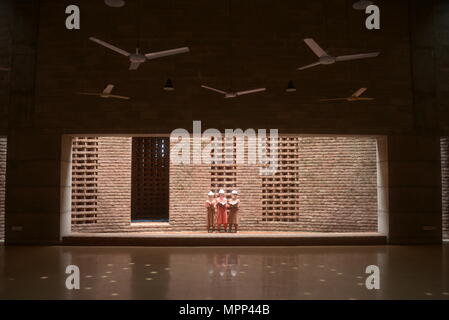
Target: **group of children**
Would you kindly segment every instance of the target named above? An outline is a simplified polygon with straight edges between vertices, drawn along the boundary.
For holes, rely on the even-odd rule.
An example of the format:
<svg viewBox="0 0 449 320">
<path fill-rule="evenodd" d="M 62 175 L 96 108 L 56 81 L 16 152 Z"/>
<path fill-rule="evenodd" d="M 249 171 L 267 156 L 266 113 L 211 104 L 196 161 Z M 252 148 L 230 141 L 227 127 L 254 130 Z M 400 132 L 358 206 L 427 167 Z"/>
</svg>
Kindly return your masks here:
<svg viewBox="0 0 449 320">
<path fill-rule="evenodd" d="M 222 225 L 225 232 L 232 232 L 234 227 L 236 233 L 238 229 L 239 219 L 239 213 L 240 201 L 238 198 L 238 193 L 236 190 L 232 191 L 230 200 L 228 200 L 223 189 L 220 189 L 217 198 L 215 198 L 215 195 L 211 190 L 208 194 L 208 199 L 205 204 L 207 211 L 207 228 L 208 232 L 213 232 L 216 228 L 219 233 Z M 227 213 L 229 208 L 229 214 Z"/>
</svg>

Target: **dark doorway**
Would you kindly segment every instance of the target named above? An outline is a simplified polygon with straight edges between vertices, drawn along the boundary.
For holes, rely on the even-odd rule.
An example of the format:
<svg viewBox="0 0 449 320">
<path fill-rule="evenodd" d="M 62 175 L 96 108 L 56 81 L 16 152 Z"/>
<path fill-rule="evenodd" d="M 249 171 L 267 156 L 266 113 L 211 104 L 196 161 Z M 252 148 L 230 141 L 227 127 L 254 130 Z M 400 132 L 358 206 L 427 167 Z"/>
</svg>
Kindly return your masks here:
<svg viewBox="0 0 449 320">
<path fill-rule="evenodd" d="M 168 221 L 169 215 L 169 137 L 136 137 L 132 139 L 132 183 L 131 206 L 131 217 L 133 222 L 158 221 Z"/>
</svg>

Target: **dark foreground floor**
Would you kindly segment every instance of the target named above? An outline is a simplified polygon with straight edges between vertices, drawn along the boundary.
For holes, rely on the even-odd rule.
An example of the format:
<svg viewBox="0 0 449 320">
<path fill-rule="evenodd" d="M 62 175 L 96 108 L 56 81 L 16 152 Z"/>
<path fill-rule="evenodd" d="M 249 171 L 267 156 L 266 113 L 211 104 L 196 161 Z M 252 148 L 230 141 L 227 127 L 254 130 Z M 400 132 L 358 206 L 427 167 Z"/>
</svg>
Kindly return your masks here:
<svg viewBox="0 0 449 320">
<path fill-rule="evenodd" d="M 420 246 L 410 247 L 402 246 L 290 247 L 223 247 L 191 248 L 169 247 L 162 248 L 138 247 L 0 247 L 0 299 L 7 299 L 449 299 L 449 245 L 440 246 Z M 365 268 L 369 265 L 379 265 L 381 275 L 380 290 L 368 290 L 365 285 Z M 81 290 L 68 290 L 65 286 L 66 275 L 65 270 L 67 265 L 76 265 L 80 268 Z"/>
</svg>

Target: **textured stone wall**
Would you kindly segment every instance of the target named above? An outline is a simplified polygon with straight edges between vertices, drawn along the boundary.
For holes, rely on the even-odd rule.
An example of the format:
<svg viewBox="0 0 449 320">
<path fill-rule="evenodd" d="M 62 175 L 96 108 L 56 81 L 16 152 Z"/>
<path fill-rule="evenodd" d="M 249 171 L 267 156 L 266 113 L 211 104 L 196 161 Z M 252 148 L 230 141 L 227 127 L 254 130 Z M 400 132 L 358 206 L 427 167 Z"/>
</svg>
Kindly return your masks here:
<svg viewBox="0 0 449 320">
<path fill-rule="evenodd" d="M 294 219 L 288 222 L 281 219 L 272 219 L 272 221 L 263 221 L 262 177 L 259 173 L 259 165 L 237 165 L 236 188 L 239 192 L 242 203 L 241 210 L 241 230 L 256 231 L 356 232 L 377 231 L 376 158 L 376 140 L 371 138 L 319 137 L 297 137 L 299 166 L 297 167 L 299 191 L 298 190 L 299 208 Z M 98 155 L 97 224 L 77 225 L 74 231 L 89 232 L 115 232 L 185 230 L 196 231 L 205 229 L 205 210 L 203 204 L 212 185 L 211 165 L 170 165 L 170 190 L 169 223 L 131 223 L 131 138 L 107 137 L 99 137 L 98 142 Z M 276 176 L 277 179 L 285 179 L 285 176 Z"/>
<path fill-rule="evenodd" d="M 445 137 L 441 139 L 441 165 L 442 187 L 442 208 L 443 216 L 442 225 L 443 239 L 449 239 L 449 138 Z"/>
<path fill-rule="evenodd" d="M 7 145 L 7 139 L 0 136 L 0 240 L 4 240 L 5 222 L 5 195 L 6 175 L 6 167 Z"/>
</svg>

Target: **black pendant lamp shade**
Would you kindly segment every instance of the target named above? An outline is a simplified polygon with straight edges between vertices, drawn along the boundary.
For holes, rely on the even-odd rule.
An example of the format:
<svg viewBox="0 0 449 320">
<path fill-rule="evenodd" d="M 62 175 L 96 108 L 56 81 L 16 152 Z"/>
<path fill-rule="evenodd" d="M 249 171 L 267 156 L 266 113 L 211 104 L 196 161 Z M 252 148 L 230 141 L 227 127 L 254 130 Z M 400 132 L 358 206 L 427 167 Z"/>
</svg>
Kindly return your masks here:
<svg viewBox="0 0 449 320">
<path fill-rule="evenodd" d="M 286 92 L 295 92 L 296 90 L 296 88 L 293 81 L 291 80 L 289 80 L 286 90 Z"/>
<path fill-rule="evenodd" d="M 173 91 L 174 89 L 174 87 L 172 82 L 170 78 L 168 78 L 163 89 L 166 91 Z"/>
</svg>

